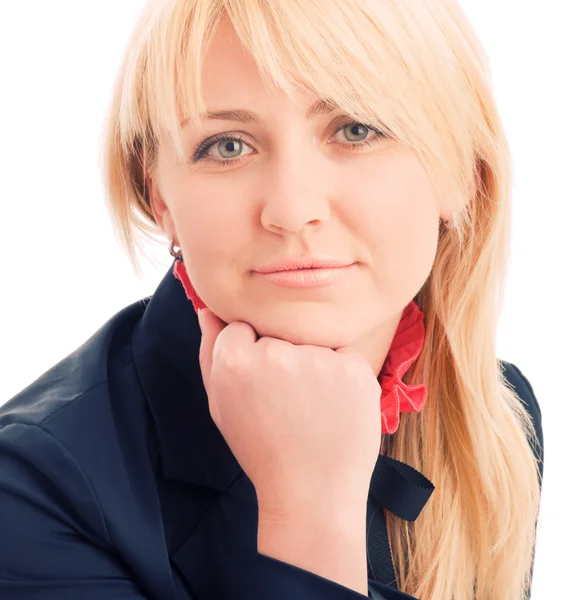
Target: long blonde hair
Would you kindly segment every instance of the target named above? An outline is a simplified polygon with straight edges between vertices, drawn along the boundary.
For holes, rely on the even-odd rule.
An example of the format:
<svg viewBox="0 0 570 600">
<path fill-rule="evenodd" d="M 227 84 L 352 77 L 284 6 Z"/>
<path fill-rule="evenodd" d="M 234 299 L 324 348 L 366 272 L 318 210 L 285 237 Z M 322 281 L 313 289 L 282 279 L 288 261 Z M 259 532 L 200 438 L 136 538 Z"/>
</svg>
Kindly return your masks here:
<svg viewBox="0 0 570 600">
<path fill-rule="evenodd" d="M 150 208 L 144 173 L 152 171 L 160 132 L 168 133 L 182 159 L 181 116 L 195 121 L 206 109 L 201 93 L 202 61 L 220 18 L 225 14 L 256 61 L 264 81 L 293 96 L 298 89 L 332 100 L 352 118 L 381 129 L 386 127 L 424 163 L 450 219 L 449 226 L 442 226 L 433 270 L 415 299 L 425 315 L 426 335 L 422 353 L 404 378 L 409 383 L 427 383 L 429 398 L 421 413 L 402 413 L 400 428 L 383 447 L 386 453 L 419 469 L 435 483 L 435 492 L 415 522 L 406 522 L 388 513 L 387 524 L 400 589 L 423 600 L 520 600 L 530 581 L 540 496 L 539 469 L 528 440 L 538 443 L 532 422 L 515 392 L 506 384 L 496 353 L 496 328 L 503 299 L 510 242 L 512 169 L 510 152 L 493 98 L 488 61 L 480 43 L 455 0 L 328 0 L 324 9 L 323 0 L 157 0 L 148 3 L 128 43 L 116 83 L 104 134 L 104 171 L 107 199 L 119 238 L 138 272 L 137 252 L 145 253 L 144 240 L 160 240 L 161 234 Z"/>
</svg>

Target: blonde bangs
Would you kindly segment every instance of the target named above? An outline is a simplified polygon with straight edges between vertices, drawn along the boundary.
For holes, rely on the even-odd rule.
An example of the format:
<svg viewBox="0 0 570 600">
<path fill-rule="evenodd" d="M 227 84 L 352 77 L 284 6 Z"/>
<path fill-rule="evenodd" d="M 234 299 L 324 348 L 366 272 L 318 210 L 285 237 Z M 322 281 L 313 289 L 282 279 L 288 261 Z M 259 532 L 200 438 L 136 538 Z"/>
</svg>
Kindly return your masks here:
<svg viewBox="0 0 570 600">
<path fill-rule="evenodd" d="M 179 160 L 184 158 L 181 124 L 187 120 L 197 126 L 207 110 L 202 92 L 204 58 L 221 18 L 227 15 L 245 49 L 251 54 L 265 83 L 294 98 L 297 92 L 309 92 L 329 101 L 354 119 L 386 131 L 416 153 L 440 188 L 442 197 L 464 196 L 474 174 L 476 161 L 469 124 L 475 121 L 468 112 L 480 110 L 480 106 L 465 96 L 464 89 L 469 83 L 458 56 L 451 50 L 435 12 L 423 10 L 420 2 L 411 12 L 405 3 L 330 0 L 323 12 L 321 0 L 188 0 L 179 2 L 152 2 L 134 34 L 125 62 L 118 118 L 121 144 L 124 152 L 132 152 L 137 138 L 143 148 L 150 148 L 162 134 L 172 141 Z M 449 156 L 457 157 L 454 165 L 449 164 Z M 440 92 L 434 95 L 434 82 Z"/>
</svg>

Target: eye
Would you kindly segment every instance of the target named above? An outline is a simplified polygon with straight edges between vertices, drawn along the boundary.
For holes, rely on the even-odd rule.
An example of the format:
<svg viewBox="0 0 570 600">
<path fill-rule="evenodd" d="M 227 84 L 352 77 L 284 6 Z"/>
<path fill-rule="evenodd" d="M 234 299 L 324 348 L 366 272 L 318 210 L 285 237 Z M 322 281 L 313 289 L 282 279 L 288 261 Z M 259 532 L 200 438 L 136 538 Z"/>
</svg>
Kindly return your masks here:
<svg viewBox="0 0 570 600">
<path fill-rule="evenodd" d="M 203 161 L 223 166 L 240 162 L 251 153 L 241 154 L 243 147 L 251 148 L 244 138 L 238 135 L 218 134 L 203 141 L 196 150 L 191 159 L 193 163 Z M 342 124 L 334 133 L 333 137 L 342 131 L 349 142 L 340 144 L 350 151 L 357 150 L 363 146 L 370 146 L 390 136 L 380 130 L 355 121 L 350 121 Z M 219 152 L 221 159 L 211 157 L 206 153 L 213 147 Z M 375 133 L 371 138 L 367 137 L 370 132 Z M 352 139 L 353 135 L 357 139 Z"/>
<path fill-rule="evenodd" d="M 384 138 L 388 137 L 385 133 L 380 130 L 356 121 L 351 121 L 340 126 L 340 128 L 336 130 L 335 135 L 342 131 L 349 140 L 357 143 L 347 144 L 352 149 L 357 149 L 363 145 L 371 145 Z M 367 138 L 368 132 L 373 132 L 375 135 L 371 138 Z M 351 136 L 354 136 L 358 139 L 351 139 Z"/>
<path fill-rule="evenodd" d="M 232 162 L 238 162 L 241 158 L 239 155 L 241 149 L 245 146 L 250 147 L 242 137 L 223 134 L 217 134 L 217 135 L 202 142 L 191 159 L 194 163 L 201 160 L 207 162 L 226 164 Z M 205 154 L 215 146 L 216 151 L 220 152 L 222 159 L 215 159 Z"/>
</svg>

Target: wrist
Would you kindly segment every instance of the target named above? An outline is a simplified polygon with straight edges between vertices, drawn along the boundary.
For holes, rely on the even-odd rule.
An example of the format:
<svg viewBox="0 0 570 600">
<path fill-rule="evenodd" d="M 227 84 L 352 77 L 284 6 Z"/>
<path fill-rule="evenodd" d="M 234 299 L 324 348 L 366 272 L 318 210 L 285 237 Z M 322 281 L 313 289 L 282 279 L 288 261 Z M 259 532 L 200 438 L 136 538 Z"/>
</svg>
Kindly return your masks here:
<svg viewBox="0 0 570 600">
<path fill-rule="evenodd" d="M 321 545 L 325 539 L 363 541 L 365 548 L 366 536 L 366 505 L 360 506 L 346 506 L 342 507 L 328 506 L 322 501 L 319 505 L 266 510 L 260 510 L 258 514 L 258 542 L 261 537 L 268 540 L 275 539 L 270 536 L 277 536 L 290 535 L 297 536 L 301 535 L 309 541 L 313 538 Z"/>
<path fill-rule="evenodd" d="M 296 507 L 259 513 L 257 547 L 259 553 L 306 570 L 367 595 L 368 587 L 366 560 L 366 506 L 351 507 L 346 505 L 343 510 L 328 506 L 322 502 L 317 506 L 305 506 L 301 511 Z"/>
<path fill-rule="evenodd" d="M 326 518 L 328 522 L 334 521 L 355 515 L 366 514 L 368 494 L 368 488 L 354 485 L 341 490 L 325 489 L 304 488 L 295 490 L 291 485 L 286 489 L 279 489 L 274 486 L 262 490 L 256 489 L 256 494 L 259 514 L 270 520 L 310 520 L 317 519 L 326 512 Z"/>
</svg>

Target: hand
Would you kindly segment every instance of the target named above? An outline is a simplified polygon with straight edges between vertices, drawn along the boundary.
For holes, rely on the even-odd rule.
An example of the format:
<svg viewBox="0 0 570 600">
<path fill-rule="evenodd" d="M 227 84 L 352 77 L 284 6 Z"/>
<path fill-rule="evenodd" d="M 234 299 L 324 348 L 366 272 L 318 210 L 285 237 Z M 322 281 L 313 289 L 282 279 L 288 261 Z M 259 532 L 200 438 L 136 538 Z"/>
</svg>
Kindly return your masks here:
<svg viewBox="0 0 570 600">
<path fill-rule="evenodd" d="M 200 351 L 200 364 L 212 418 L 256 490 L 260 512 L 284 516 L 307 505 L 311 510 L 326 497 L 328 503 L 337 498 L 344 507 L 351 502 L 365 507 L 372 473 L 379 453 L 381 440 L 380 385 L 371 367 L 360 353 L 346 346 L 336 350 L 310 345 L 296 345 L 280 339 L 268 337 L 258 338 L 255 330 L 247 322 L 235 321 L 228 325 L 208 309 L 201 309 L 202 337 Z"/>
</svg>

